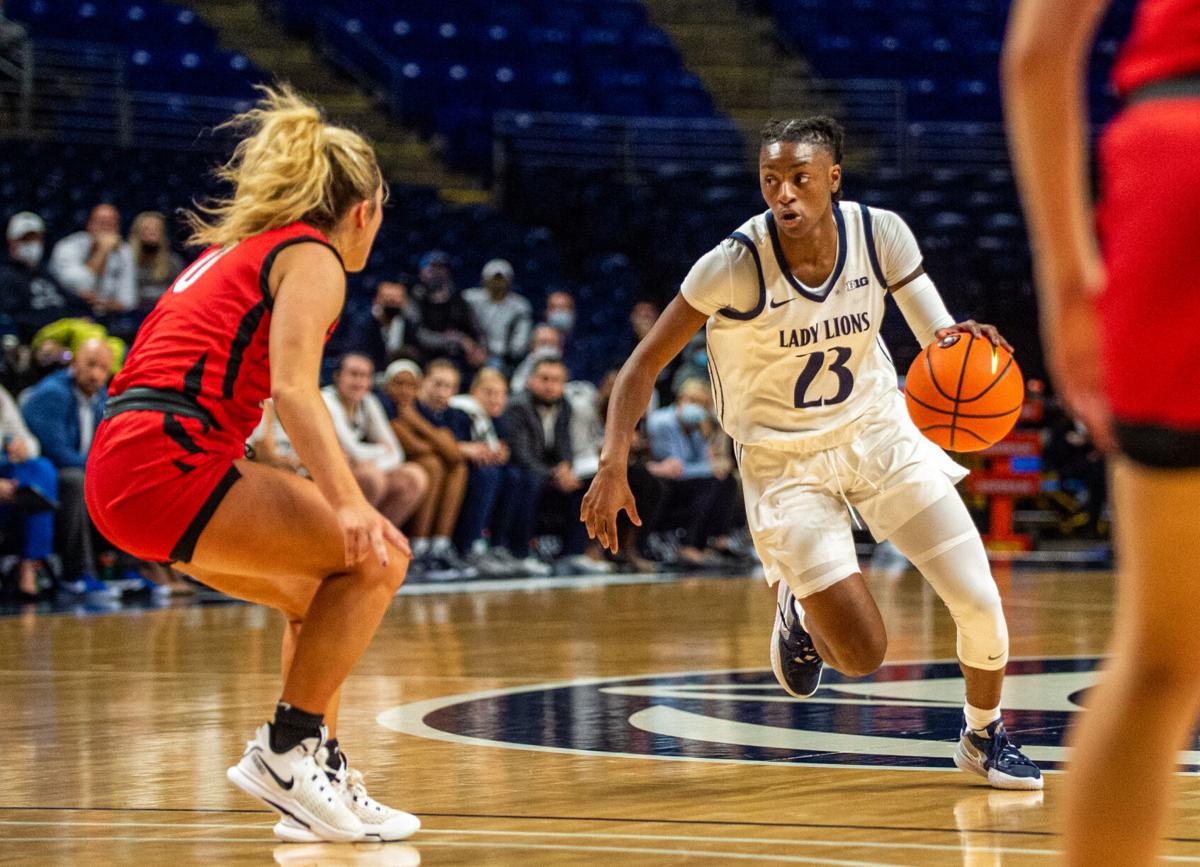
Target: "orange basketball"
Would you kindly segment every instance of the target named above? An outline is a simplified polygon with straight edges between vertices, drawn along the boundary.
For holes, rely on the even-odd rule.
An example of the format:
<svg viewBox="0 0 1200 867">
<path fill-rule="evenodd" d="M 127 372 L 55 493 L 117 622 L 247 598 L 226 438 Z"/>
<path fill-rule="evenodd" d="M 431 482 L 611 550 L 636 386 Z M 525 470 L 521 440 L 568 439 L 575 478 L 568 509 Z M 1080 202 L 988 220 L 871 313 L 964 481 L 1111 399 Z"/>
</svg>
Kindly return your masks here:
<svg viewBox="0 0 1200 867">
<path fill-rule="evenodd" d="M 916 357 L 909 370 L 905 386 L 906 403 L 911 418 L 925 436 L 943 448 L 960 452 L 981 450 L 1003 439 L 1011 430 L 1019 417 L 1024 398 L 1023 376 L 1010 352 L 984 338 L 962 333 L 951 345 L 944 347 L 934 342 Z"/>
</svg>

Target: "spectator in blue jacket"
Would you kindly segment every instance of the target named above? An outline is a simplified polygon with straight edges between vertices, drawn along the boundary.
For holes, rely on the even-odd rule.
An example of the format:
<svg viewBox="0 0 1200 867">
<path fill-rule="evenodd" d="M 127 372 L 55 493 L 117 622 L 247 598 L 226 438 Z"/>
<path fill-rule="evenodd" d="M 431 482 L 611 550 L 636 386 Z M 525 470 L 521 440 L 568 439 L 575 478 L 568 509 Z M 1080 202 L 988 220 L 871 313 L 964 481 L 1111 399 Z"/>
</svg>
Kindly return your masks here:
<svg viewBox="0 0 1200 867">
<path fill-rule="evenodd" d="M 57 499 L 57 473 L 53 465 L 40 455 L 40 445 L 23 420 L 16 404 L 6 389 L 0 387 L 0 432 L 3 436 L 3 449 L 0 453 L 0 526 L 7 533 L 15 529 L 20 538 L 20 560 L 17 570 L 17 596 L 22 601 L 34 601 L 38 594 L 37 573 L 40 566 L 46 564 L 53 550 L 54 515 L 50 509 L 23 509 L 19 506 L 21 486 L 30 487 L 51 502 Z"/>
<path fill-rule="evenodd" d="M 681 383 L 674 404 L 650 413 L 646 420 L 646 434 L 653 464 L 648 464 L 653 474 L 666 481 L 667 489 L 659 529 L 681 528 L 686 532 L 678 553 L 685 564 L 704 565 L 710 561 L 704 554 L 710 540 L 724 537 L 729 531 L 736 494 L 733 478 L 727 474 L 720 478 L 713 468 L 708 439 L 714 427 L 710 416 L 711 394 L 709 386 L 703 379 L 693 378 Z"/>
<path fill-rule="evenodd" d="M 42 452 L 58 470 L 59 506 L 57 533 L 60 540 L 65 587 L 72 592 L 119 596 L 121 591 L 97 581 L 94 538 L 96 531 L 88 515 L 84 498 L 84 468 L 95 430 L 102 419 L 114 354 L 106 341 L 92 338 L 78 346 L 69 368 L 48 376 L 28 391 L 23 403 L 23 415 L 30 430 L 41 444 Z"/>
</svg>

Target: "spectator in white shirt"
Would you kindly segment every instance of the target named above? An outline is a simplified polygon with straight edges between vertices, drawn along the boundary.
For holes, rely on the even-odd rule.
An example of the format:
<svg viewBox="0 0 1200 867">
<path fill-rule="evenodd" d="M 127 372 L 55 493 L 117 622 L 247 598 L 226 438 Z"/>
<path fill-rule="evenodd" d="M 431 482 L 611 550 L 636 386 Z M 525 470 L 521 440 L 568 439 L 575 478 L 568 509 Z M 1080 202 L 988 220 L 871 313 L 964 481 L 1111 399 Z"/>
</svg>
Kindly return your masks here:
<svg viewBox="0 0 1200 867">
<path fill-rule="evenodd" d="M 514 275 L 513 266 L 504 259 L 492 259 L 482 267 L 482 285 L 465 291 L 464 297 L 470 305 L 483 332 L 490 363 L 508 374 L 524 358 L 528 350 L 532 325 L 532 311 L 528 300 L 512 290 Z"/>
<path fill-rule="evenodd" d="M 340 359 L 333 384 L 321 390 L 329 410 L 339 442 L 348 458 L 355 477 L 369 502 L 399 527 L 404 524 L 417 508 L 427 491 L 429 478 L 419 465 L 405 462 L 405 454 L 390 425 L 381 402 L 371 391 L 375 365 L 364 354 L 348 353 Z"/>
<path fill-rule="evenodd" d="M 85 230 L 68 235 L 56 244 L 51 255 L 49 270 L 59 283 L 89 305 L 97 316 L 133 310 L 138 304 L 137 274 L 131 249 L 120 235 L 120 217 L 116 207 L 101 203 L 92 209 Z"/>
</svg>

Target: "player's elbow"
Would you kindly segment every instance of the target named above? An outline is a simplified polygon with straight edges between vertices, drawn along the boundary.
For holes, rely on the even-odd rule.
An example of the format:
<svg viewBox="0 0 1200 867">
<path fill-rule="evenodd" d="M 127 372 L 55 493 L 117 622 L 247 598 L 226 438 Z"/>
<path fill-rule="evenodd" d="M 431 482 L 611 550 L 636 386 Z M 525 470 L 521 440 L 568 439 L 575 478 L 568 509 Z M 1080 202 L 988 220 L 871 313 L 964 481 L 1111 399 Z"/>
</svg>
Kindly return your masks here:
<svg viewBox="0 0 1200 867">
<path fill-rule="evenodd" d="M 320 400 L 320 393 L 312 384 L 295 382 L 286 379 L 272 383 L 271 396 L 277 412 L 281 417 L 290 415 L 289 410 L 295 408 L 299 408 L 314 398 Z"/>
</svg>

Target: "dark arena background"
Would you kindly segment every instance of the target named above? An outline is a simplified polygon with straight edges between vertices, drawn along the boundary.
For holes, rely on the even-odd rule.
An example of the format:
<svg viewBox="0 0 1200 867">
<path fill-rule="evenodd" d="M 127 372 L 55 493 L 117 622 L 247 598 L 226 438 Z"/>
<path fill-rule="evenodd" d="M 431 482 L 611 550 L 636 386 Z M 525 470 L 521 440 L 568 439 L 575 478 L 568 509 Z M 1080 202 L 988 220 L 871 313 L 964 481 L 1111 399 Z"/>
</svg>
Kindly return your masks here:
<svg viewBox="0 0 1200 867">
<path fill-rule="evenodd" d="M 0 797 L 0 864 L 660 864 L 1017 865 L 1057 863 L 1064 734 L 1100 667 L 1116 601 L 1105 461 L 1053 392 L 1042 358 L 1029 247 L 1005 139 L 998 68 L 1009 2 L 992 0 L 0 0 L 0 387 L 5 454 L 0 470 L 0 704 L 9 759 Z M 257 83 L 285 82 L 373 143 L 390 189 L 381 231 L 365 270 L 348 276 L 347 304 L 326 348 L 321 382 L 331 407 L 345 401 L 349 370 L 363 370 L 411 460 L 422 453 L 446 479 L 462 466 L 466 493 L 436 486 L 401 520 L 416 557 L 371 647 L 346 683 L 339 737 L 370 772 L 373 795 L 419 816 L 422 830 L 399 844 L 283 844 L 270 834 L 275 817 L 223 778 L 277 694 L 282 618 L 116 549 L 91 526 L 80 504 L 92 419 L 73 414 L 79 361 L 100 338 L 118 370 L 145 317 L 200 250 L 190 246 L 180 209 L 225 190 L 213 175 L 237 141 L 220 123 L 254 104 Z M 1046 773 L 1045 792 L 997 792 L 953 768 L 962 701 L 953 622 L 935 593 L 896 549 L 856 530 L 857 554 L 890 636 L 884 667 L 862 680 L 829 673 L 813 698 L 797 702 L 776 685 L 768 653 L 775 607 L 749 532 L 734 446 L 714 422 L 708 348 L 698 335 L 659 378 L 636 453 L 651 499 L 615 557 L 584 538 L 578 500 L 597 469 L 612 378 L 674 296 L 695 260 L 764 208 L 758 177 L 759 130 L 768 119 L 817 114 L 845 126 L 844 199 L 896 212 L 910 225 L 953 318 L 995 324 L 1013 346 L 1027 389 L 1017 428 L 989 450 L 951 456 L 972 471 L 959 488 L 988 547 L 1012 639 L 1003 706 L 1009 732 Z M 563 360 L 571 426 L 553 447 L 572 485 L 540 497 L 541 475 L 506 438 L 540 359 Z M 1131 21 L 1132 0 L 1115 0 L 1098 34 L 1086 82 L 1094 134 L 1118 110 L 1108 75 Z M 1181 800 L 1167 847 L 1172 861 L 1200 861 L 1195 742 L 1180 759 Z M 247 446 L 254 460 L 305 473 L 271 408 Z M 431 432 L 469 404 L 493 417 L 498 444 L 446 422 L 460 446 L 494 449 L 486 462 L 468 447 L 446 455 Z M 685 454 L 654 422 L 697 403 L 704 409 L 702 454 Z M 881 330 L 901 377 L 921 348 L 893 303 Z M 100 276 L 79 271 L 103 247 Z"/>
</svg>

